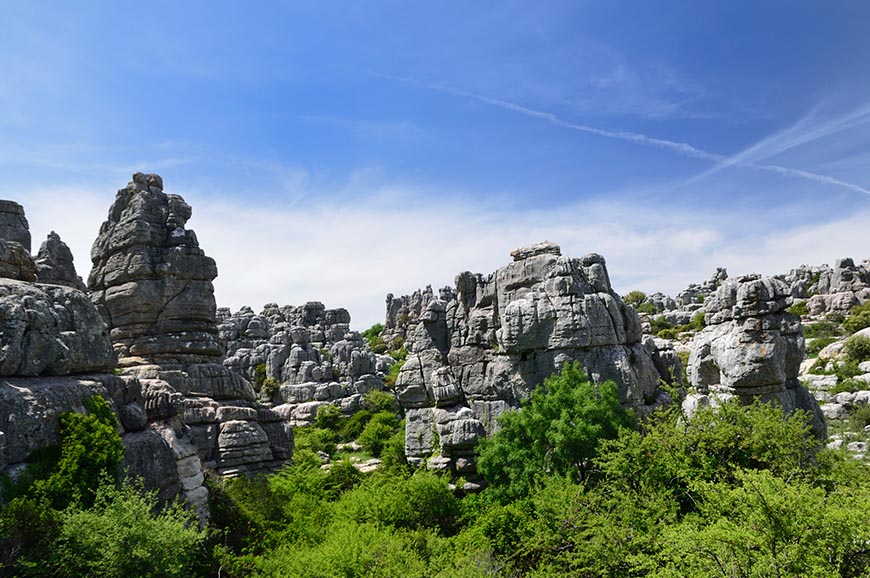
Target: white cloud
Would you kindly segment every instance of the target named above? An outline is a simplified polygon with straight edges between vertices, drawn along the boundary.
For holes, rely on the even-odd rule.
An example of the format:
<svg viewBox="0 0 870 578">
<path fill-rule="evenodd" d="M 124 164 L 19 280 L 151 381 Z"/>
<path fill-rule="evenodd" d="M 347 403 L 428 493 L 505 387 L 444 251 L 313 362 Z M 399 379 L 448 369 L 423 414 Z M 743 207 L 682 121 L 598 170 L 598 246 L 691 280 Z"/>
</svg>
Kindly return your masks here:
<svg viewBox="0 0 870 578">
<path fill-rule="evenodd" d="M 751 272 L 778 274 L 802 263 L 819 264 L 843 255 L 864 259 L 863 248 L 870 246 L 870 211 L 816 225 L 798 225 L 782 230 L 760 230 L 752 238 L 740 237 L 739 216 L 659 209 L 617 199 L 550 209 L 507 210 L 469 198 L 438 202 L 420 201 L 413 191 L 392 187 L 386 195 L 374 193 L 340 205 L 325 203 L 284 207 L 258 206 L 243 198 L 215 202 L 197 191 L 179 191 L 195 209 L 189 226 L 196 231 L 204 252 L 216 259 L 220 274 L 215 284 L 219 304 L 236 308 L 246 304 L 257 310 L 266 303 L 299 304 L 316 299 L 331 307 L 348 307 L 358 330 L 383 320 L 385 295 L 390 291 L 399 296 L 431 283 L 434 288 L 453 284 L 454 275 L 463 270 L 488 273 L 509 262 L 512 248 L 548 239 L 561 244 L 564 254 L 576 256 L 595 251 L 605 255 L 616 291 L 624 293 L 631 289 L 676 293 L 690 283 L 705 280 L 717 266 L 726 266 L 732 275 Z M 115 195 L 79 189 L 57 189 L 17 197 L 26 207 L 34 235 L 34 252 L 49 230 L 56 230 L 74 250 L 80 275 L 89 270 L 89 249 Z"/>
</svg>

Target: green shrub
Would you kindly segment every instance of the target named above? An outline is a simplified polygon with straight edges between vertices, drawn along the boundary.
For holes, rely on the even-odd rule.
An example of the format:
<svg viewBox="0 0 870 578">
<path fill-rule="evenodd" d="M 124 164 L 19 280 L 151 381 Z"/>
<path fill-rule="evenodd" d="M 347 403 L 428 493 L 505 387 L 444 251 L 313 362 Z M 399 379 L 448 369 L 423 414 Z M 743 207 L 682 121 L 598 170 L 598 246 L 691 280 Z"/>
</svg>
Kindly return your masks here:
<svg viewBox="0 0 870 578">
<path fill-rule="evenodd" d="M 533 390 L 520 411 L 504 413 L 499 419 L 500 430 L 493 436 L 482 441 L 478 448 L 478 471 L 496 488 L 496 492 L 509 499 L 526 496 L 544 474 L 563 475 L 578 480 L 585 478 L 592 469 L 592 459 L 597 454 L 599 440 L 615 437 L 620 429 L 633 425 L 633 414 L 621 406 L 617 386 L 611 381 L 595 384 L 587 377 L 579 363 L 566 363 L 560 372 L 547 378 L 542 385 Z"/>
<path fill-rule="evenodd" d="M 387 374 L 384 378 L 384 387 L 391 388 L 395 387 L 397 379 L 402 367 L 406 361 L 402 360 L 397 360 L 390 368 Z"/>
<path fill-rule="evenodd" d="M 342 459 L 333 461 L 324 481 L 324 486 L 329 495 L 333 497 L 338 497 L 343 493 L 352 489 L 363 479 L 363 475 L 354 465 L 348 456 Z"/>
<path fill-rule="evenodd" d="M 856 306 L 852 308 L 848 317 L 843 322 L 843 327 L 851 334 L 870 326 L 870 302 Z"/>
<path fill-rule="evenodd" d="M 849 417 L 849 429 L 852 431 L 863 431 L 866 426 L 870 425 L 870 406 L 864 405 L 856 408 Z"/>
<path fill-rule="evenodd" d="M 336 433 L 330 430 L 311 425 L 303 427 L 296 428 L 294 432 L 295 448 L 298 450 L 309 450 L 315 453 L 322 452 L 331 455 L 335 453 L 336 449 Z"/>
<path fill-rule="evenodd" d="M 673 329 L 673 325 L 668 322 L 663 318 L 651 318 L 650 321 L 651 333 L 655 335 L 659 334 L 662 331 L 668 329 Z"/>
<path fill-rule="evenodd" d="M 338 431 L 339 422 L 341 418 L 341 412 L 339 407 L 330 404 L 318 407 L 316 413 L 314 425 L 319 428 L 336 432 Z"/>
<path fill-rule="evenodd" d="M 835 395 L 839 393 L 847 392 L 852 393 L 866 389 L 870 386 L 864 382 L 850 378 L 838 381 L 838 383 L 828 392 L 832 395 Z"/>
<path fill-rule="evenodd" d="M 623 297 L 623 300 L 626 304 L 631 305 L 636 307 L 645 301 L 648 296 L 644 293 L 637 290 L 633 290 Z"/>
<path fill-rule="evenodd" d="M 807 303 L 808 302 L 802 301 L 793 304 L 788 310 L 792 314 L 800 316 L 805 316 L 809 314 Z"/>
<path fill-rule="evenodd" d="M 810 357 L 814 357 L 818 355 L 820 351 L 832 343 L 838 341 L 838 338 L 834 337 L 813 338 L 806 346 L 807 355 Z"/>
<path fill-rule="evenodd" d="M 401 343 L 399 348 L 394 348 L 390 353 L 391 357 L 398 362 L 402 362 L 407 359 L 408 353 L 406 347 L 405 349 Z M 401 341 L 401 338 L 396 338 L 396 339 Z"/>
<path fill-rule="evenodd" d="M 364 409 L 355 413 L 341 423 L 339 434 L 340 439 L 346 442 L 350 442 L 356 440 L 360 435 L 373 414 L 371 411 Z"/>
<path fill-rule="evenodd" d="M 267 398 L 271 399 L 273 397 L 279 392 L 281 384 L 276 379 L 269 377 L 264 380 L 261 387 L 261 392 L 265 394 Z"/>
<path fill-rule="evenodd" d="M 265 362 L 255 366 L 254 370 L 253 385 L 255 390 L 259 392 L 265 381 L 267 376 L 267 371 Z"/>
<path fill-rule="evenodd" d="M 678 340 L 680 335 L 683 332 L 679 329 L 675 328 L 667 328 L 661 330 L 657 332 L 657 336 L 663 339 L 674 340 Z"/>
<path fill-rule="evenodd" d="M 372 351 L 377 354 L 382 354 L 386 352 L 388 348 L 387 345 L 380 336 L 380 334 L 384 329 L 384 324 L 378 323 L 363 331 L 361 334 L 367 341 Z"/>
<path fill-rule="evenodd" d="M 399 430 L 400 424 L 399 417 L 393 412 L 380 412 L 373 415 L 364 428 L 358 439 L 359 444 L 362 446 L 363 450 L 375 457 L 379 457 L 387 441 Z"/>
<path fill-rule="evenodd" d="M 376 390 L 373 390 L 366 393 L 364 397 L 364 408 L 374 413 L 383 412 L 395 412 L 397 408 L 397 404 L 395 396 L 389 392 Z"/>
<path fill-rule="evenodd" d="M 705 318 L 705 313 L 703 310 L 695 313 L 692 318 L 688 325 L 691 329 L 695 331 L 699 331 L 703 329 L 706 325 Z"/>
<path fill-rule="evenodd" d="M 384 445 L 381 451 L 380 459 L 382 460 L 381 469 L 390 472 L 405 472 L 408 468 L 408 464 L 405 452 L 405 431 L 404 422 L 400 428 Z"/>
<path fill-rule="evenodd" d="M 843 353 L 848 361 L 859 363 L 863 361 L 870 360 L 870 338 L 860 335 L 851 335 L 846 341 L 843 348 Z"/>
<path fill-rule="evenodd" d="M 191 512 L 177 504 L 165 508 L 156 515 L 152 513 L 156 493 L 142 494 L 138 487 L 127 485 L 118 490 L 112 483 L 101 485 L 96 491 L 94 506 L 89 509 L 72 507 L 63 512 L 60 532 L 55 554 L 56 562 L 66 576 L 93 576 L 125 578 L 132 576 L 178 578 L 192 575 L 200 554 L 199 550 L 206 538 L 206 531 L 199 530 Z"/>
<path fill-rule="evenodd" d="M 841 332 L 835 323 L 828 321 L 821 321 L 819 322 L 811 323 L 803 326 L 804 332 L 804 336 L 807 338 L 827 338 L 841 336 Z"/>
<path fill-rule="evenodd" d="M 652 315 L 658 313 L 658 309 L 654 303 L 650 302 L 645 302 L 636 306 L 636 311 L 641 314 Z"/>
</svg>

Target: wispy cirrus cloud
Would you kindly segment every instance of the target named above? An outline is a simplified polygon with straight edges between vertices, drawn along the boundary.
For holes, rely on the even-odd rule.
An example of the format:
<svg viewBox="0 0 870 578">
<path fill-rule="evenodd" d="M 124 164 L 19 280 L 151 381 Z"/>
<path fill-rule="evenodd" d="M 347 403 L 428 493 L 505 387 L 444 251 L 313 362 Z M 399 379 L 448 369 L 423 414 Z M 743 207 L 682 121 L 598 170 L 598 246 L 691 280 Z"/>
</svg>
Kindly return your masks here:
<svg viewBox="0 0 870 578">
<path fill-rule="evenodd" d="M 373 73 L 384 78 L 458 97 L 470 99 L 487 105 L 501 108 L 520 114 L 542 120 L 559 127 L 603 137 L 671 151 L 682 156 L 716 163 L 716 167 L 682 184 L 688 184 L 729 166 L 737 166 L 771 172 L 785 176 L 804 179 L 822 184 L 839 187 L 870 196 L 870 188 L 830 176 L 820 174 L 807 170 L 767 163 L 759 162 L 776 153 L 759 154 L 758 150 L 753 154 L 728 156 L 700 148 L 688 143 L 655 137 L 638 132 L 603 129 L 584 124 L 567 121 L 552 113 L 531 108 L 514 102 L 482 95 L 442 84 L 420 81 L 403 77 Z M 843 128 L 838 125 L 852 126 L 866 121 L 870 114 L 869 110 L 846 120 L 838 119 L 839 124 L 818 128 L 818 133 L 827 134 Z M 793 134 L 788 137 L 778 137 L 772 142 L 794 140 L 798 140 Z M 802 134 L 801 139 L 810 138 L 812 135 Z M 776 150 L 769 142 L 765 147 Z M 790 148 L 797 145 L 793 143 L 786 147 Z"/>
</svg>

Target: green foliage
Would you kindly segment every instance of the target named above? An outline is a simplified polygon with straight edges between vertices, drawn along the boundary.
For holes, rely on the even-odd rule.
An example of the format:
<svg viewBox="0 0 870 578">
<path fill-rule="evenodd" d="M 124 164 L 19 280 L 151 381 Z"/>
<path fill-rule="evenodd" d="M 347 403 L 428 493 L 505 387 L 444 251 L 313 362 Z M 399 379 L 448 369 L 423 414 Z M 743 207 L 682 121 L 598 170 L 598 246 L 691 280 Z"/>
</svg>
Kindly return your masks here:
<svg viewBox="0 0 870 578">
<path fill-rule="evenodd" d="M 87 506 L 91 504 L 102 479 L 107 476 L 116 481 L 120 476 L 119 465 L 124 455 L 124 446 L 117 431 L 118 423 L 107 401 L 99 396 L 94 396 L 83 403 L 90 413 L 86 415 L 74 412 L 66 412 L 60 416 L 59 425 L 60 457 L 54 469 L 47 477 L 33 482 L 32 490 L 36 493 L 45 496 L 56 509 L 62 509 L 73 503 L 81 502 Z"/>
<path fill-rule="evenodd" d="M 261 363 L 254 367 L 253 383 L 254 389 L 259 392 L 261 389 L 267 377 L 267 369 L 265 363 Z"/>
<path fill-rule="evenodd" d="M 491 484 L 502 489 L 506 497 L 526 497 L 538 480 L 545 474 L 568 476 L 579 481 L 589 473 L 600 439 L 615 438 L 621 428 L 631 427 L 634 416 L 620 405 L 617 387 L 612 381 L 596 385 L 588 379 L 579 363 L 564 364 L 561 372 L 546 379 L 543 384 L 534 390 L 520 411 L 504 413 L 499 421 L 500 429 L 497 434 L 483 441 L 479 448 L 478 469 Z"/>
<path fill-rule="evenodd" d="M 407 349 L 401 345 L 398 349 L 391 350 L 390 355 L 392 358 L 398 362 L 403 362 L 407 359 L 408 353 Z M 400 340 L 402 338 L 396 338 Z"/>
<path fill-rule="evenodd" d="M 319 452 L 323 452 L 330 455 L 334 454 L 336 450 L 336 432 L 329 429 L 322 428 L 315 425 L 301 427 L 294 429 L 295 448 L 298 450 L 307 450 L 315 453 Z"/>
<path fill-rule="evenodd" d="M 706 325 L 705 318 L 705 311 L 698 311 L 692 318 L 688 325 L 692 330 L 699 331 L 703 329 Z"/>
<path fill-rule="evenodd" d="M 384 386 L 388 388 L 392 388 L 396 386 L 396 381 L 403 365 L 404 365 L 405 361 L 404 359 L 400 359 L 395 362 L 390 368 L 387 374 L 384 379 Z"/>
<path fill-rule="evenodd" d="M 637 312 L 642 314 L 651 315 L 658 313 L 658 309 L 654 303 L 650 302 L 644 302 L 636 306 Z"/>
<path fill-rule="evenodd" d="M 153 493 L 143 495 L 138 487 L 127 485 L 118 490 L 112 483 L 99 486 L 92 508 L 71 507 L 63 512 L 60 533 L 54 554 L 56 564 L 66 576 L 95 576 L 125 578 L 130 576 L 179 578 L 191 575 L 199 556 L 199 548 L 205 540 L 206 532 L 198 529 L 191 513 L 176 505 L 165 508 L 158 515 L 151 514 L 155 497 Z"/>
<path fill-rule="evenodd" d="M 806 338 L 825 338 L 838 337 L 842 333 L 837 325 L 829 321 L 821 321 L 819 322 L 811 323 L 803 326 L 804 330 L 804 334 Z"/>
<path fill-rule="evenodd" d="M 815 338 L 808 342 L 806 347 L 807 355 L 810 357 L 814 357 L 818 355 L 820 351 L 832 343 L 838 341 L 838 338 L 834 337 L 821 337 L 819 338 Z"/>
<path fill-rule="evenodd" d="M 396 472 L 401 472 L 405 471 L 409 468 L 405 451 L 405 430 L 403 422 L 399 430 L 389 439 L 385 442 L 381 451 L 380 459 L 382 460 L 381 468 L 385 471 Z"/>
<path fill-rule="evenodd" d="M 862 390 L 867 388 L 867 384 L 864 382 L 849 378 L 847 378 L 838 382 L 829 392 L 832 395 L 845 392 L 850 392 L 850 393 Z"/>
<path fill-rule="evenodd" d="M 662 331 L 666 330 L 673 329 L 673 325 L 668 322 L 663 318 L 651 318 L 650 321 L 651 333 L 655 335 L 659 335 Z"/>
<path fill-rule="evenodd" d="M 383 412 L 395 412 L 397 408 L 397 404 L 395 396 L 391 392 L 373 390 L 366 393 L 364 397 L 364 408 L 374 413 Z"/>
<path fill-rule="evenodd" d="M 337 430 L 341 416 L 340 408 L 332 404 L 318 407 L 315 416 L 314 426 L 321 429 L 330 430 L 334 432 Z"/>
<path fill-rule="evenodd" d="M 382 354 L 387 352 L 388 348 L 387 344 L 383 340 L 380 335 L 384 328 L 384 324 L 378 323 L 361 333 L 362 337 L 364 337 L 372 351 L 377 354 Z"/>
<path fill-rule="evenodd" d="M 352 441 L 357 439 L 360 435 L 373 414 L 371 411 L 364 409 L 355 413 L 341 423 L 339 434 L 340 439 L 347 441 Z"/>
<path fill-rule="evenodd" d="M 853 411 L 849 417 L 849 429 L 852 431 L 863 431 L 866 426 L 870 425 L 870 406 L 865 405 L 859 406 Z"/>
<path fill-rule="evenodd" d="M 870 338 L 860 335 L 851 335 L 846 341 L 842 350 L 846 360 L 852 362 L 859 363 L 863 361 L 870 360 Z"/>
<path fill-rule="evenodd" d="M 846 331 L 851 334 L 865 328 L 870 327 L 870 302 L 851 308 L 850 315 L 843 321 L 843 326 Z"/>
<path fill-rule="evenodd" d="M 807 303 L 806 301 L 799 301 L 801 302 L 796 302 L 787 310 L 791 313 L 798 316 L 805 316 L 809 314 Z"/>
<path fill-rule="evenodd" d="M 267 377 L 263 382 L 261 388 L 261 392 L 265 394 L 266 397 L 270 399 L 276 395 L 279 392 L 281 384 L 275 378 Z"/>
<path fill-rule="evenodd" d="M 626 304 L 631 305 L 636 307 L 642 303 L 646 300 L 647 296 L 646 294 L 638 290 L 633 290 L 623 297 L 623 300 Z"/>
<path fill-rule="evenodd" d="M 379 457 L 385 445 L 398 431 L 400 427 L 400 418 L 393 412 L 387 411 L 383 411 L 374 414 L 365 426 L 358 439 L 359 444 L 362 446 L 363 450 L 375 457 Z"/>
</svg>

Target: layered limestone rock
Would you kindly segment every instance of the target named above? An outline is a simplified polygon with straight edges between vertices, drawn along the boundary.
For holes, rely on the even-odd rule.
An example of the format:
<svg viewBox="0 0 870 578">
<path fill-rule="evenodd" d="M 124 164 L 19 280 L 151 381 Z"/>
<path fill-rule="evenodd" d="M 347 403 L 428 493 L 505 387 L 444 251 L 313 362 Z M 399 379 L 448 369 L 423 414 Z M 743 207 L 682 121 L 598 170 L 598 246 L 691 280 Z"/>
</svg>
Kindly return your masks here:
<svg viewBox="0 0 870 578">
<path fill-rule="evenodd" d="M 227 347 L 226 367 L 254 383 L 259 391 L 261 400 L 274 404 L 274 411 L 288 418 L 293 425 L 302 426 L 313 422 L 318 408 L 327 404 L 335 405 L 346 415 L 361 409 L 364 395 L 369 391 L 383 388 L 383 374 L 393 362 L 392 358 L 374 354 L 359 333 L 350 330 L 350 314 L 344 309 L 326 309 L 322 303 L 311 302 L 299 307 L 267 304 L 258 316 L 247 306 L 233 315 L 227 310 L 221 311 L 220 339 Z"/>
<path fill-rule="evenodd" d="M 162 179 L 157 175 L 136 173 L 130 183 L 118 193 L 92 249 L 93 268 L 89 280 L 93 298 L 109 328 L 111 339 L 125 374 L 139 378 L 149 426 L 171 450 L 181 491 L 193 506 L 204 513 L 207 493 L 202 483 L 204 467 L 223 475 L 269 470 L 284 462 L 292 453 L 292 430 L 287 420 L 256 403 L 256 394 L 248 381 L 223 366 L 224 351 L 218 339 L 215 302 L 212 281 L 217 275 L 216 263 L 200 249 L 195 232 L 184 228 L 193 211 L 181 197 L 164 193 Z"/>
<path fill-rule="evenodd" d="M 735 396 L 746 402 L 759 398 L 779 402 L 787 413 L 799 408 L 808 411 L 812 417 L 814 432 L 824 438 L 825 424 L 816 401 L 797 379 L 805 353 L 804 338 L 800 318 L 786 311 L 790 303 L 790 288 L 781 279 L 747 275 L 727 280 L 706 303 L 706 327 L 694 337 L 687 373 L 697 393 L 688 396 L 683 405 L 690 413 L 695 407 L 713 404 Z"/>
<path fill-rule="evenodd" d="M 702 283 L 695 283 L 691 284 L 674 298 L 668 296 L 661 293 L 655 293 L 646 297 L 644 302 L 654 305 L 658 313 L 650 315 L 650 319 L 662 321 L 673 327 L 677 327 L 689 324 L 696 315 L 704 312 L 704 305 L 708 297 L 714 294 L 724 281 L 729 277 L 726 268 L 717 268 L 708 280 Z"/>
<path fill-rule="evenodd" d="M 36 266 L 30 254 L 31 246 L 31 237 L 28 224 L 23 207 L 14 201 L 0 200 L 0 278 L 5 278 L 31 282 L 36 281 Z"/>
<path fill-rule="evenodd" d="M 36 258 L 35 263 L 37 270 L 37 276 L 40 283 L 61 285 L 71 287 L 86 292 L 87 288 L 82 279 L 77 274 L 72 253 L 70 249 L 53 230 L 41 246 Z"/>
<path fill-rule="evenodd" d="M 398 349 L 414 331 L 429 303 L 436 298 L 431 286 L 427 286 L 424 290 L 418 290 L 409 295 L 396 297 L 391 293 L 386 296 L 386 316 L 383 330 L 381 336 L 385 343 L 389 345 L 394 349 Z M 449 286 L 439 289 L 438 299 L 448 302 L 455 298 L 455 290 Z"/>
<path fill-rule="evenodd" d="M 406 453 L 413 464 L 427 461 L 429 467 L 446 468 L 472 479 L 474 474 L 473 450 L 480 437 L 494 432 L 498 415 L 517 407 L 533 388 L 570 361 L 579 361 L 594 381 L 615 380 L 624 405 L 643 411 L 668 400 L 658 387 L 661 376 L 649 352 L 642 343 L 641 325 L 637 315 L 612 289 L 603 256 L 590 254 L 578 259 L 562 256 L 557 244 L 543 243 L 512 252 L 513 262 L 490 275 L 461 273 L 457 276 L 454 300 L 431 299 L 406 343 L 410 353 L 395 383 L 399 401 L 406 411 Z"/>
</svg>

